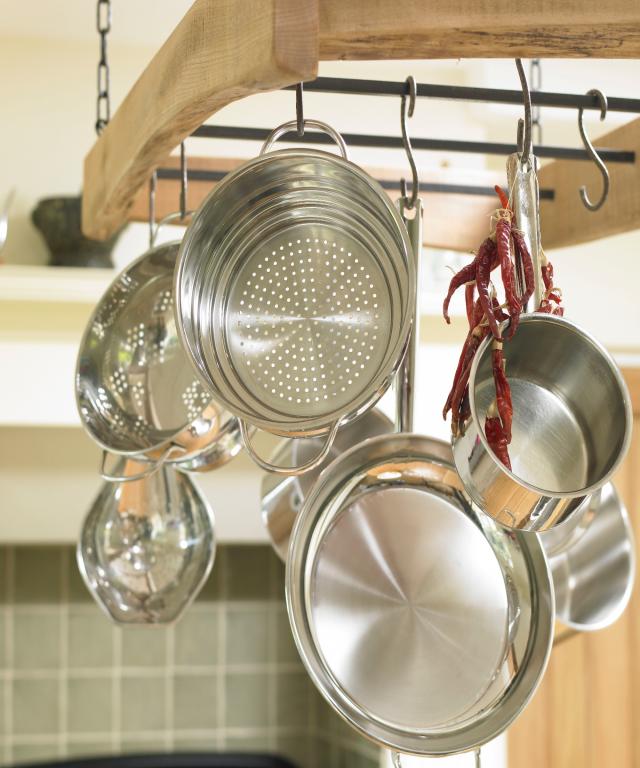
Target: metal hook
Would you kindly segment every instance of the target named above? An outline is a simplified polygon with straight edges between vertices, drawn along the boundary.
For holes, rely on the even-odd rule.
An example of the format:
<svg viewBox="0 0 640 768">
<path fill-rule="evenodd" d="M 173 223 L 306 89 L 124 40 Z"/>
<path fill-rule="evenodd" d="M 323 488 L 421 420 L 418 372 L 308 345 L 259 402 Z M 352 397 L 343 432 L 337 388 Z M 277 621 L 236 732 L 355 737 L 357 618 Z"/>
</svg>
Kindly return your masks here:
<svg viewBox="0 0 640 768">
<path fill-rule="evenodd" d="M 584 109 L 581 107 L 578 114 L 578 125 L 580 134 L 586 151 L 601 173 L 603 182 L 603 190 L 600 198 L 596 203 L 592 203 L 589 199 L 586 188 L 583 184 L 579 191 L 583 204 L 589 211 L 596 211 L 602 206 L 608 197 L 610 185 L 610 178 L 608 170 L 605 164 L 596 151 L 586 133 L 583 122 L 583 117 Z M 591 89 L 586 95 L 596 96 L 599 102 L 600 108 L 600 121 L 604 120 L 607 113 L 607 98 L 599 89 Z"/>
<path fill-rule="evenodd" d="M 183 140 L 180 145 L 180 176 L 181 180 L 180 197 L 180 220 L 182 220 L 186 217 L 187 211 L 187 194 L 188 176 L 186 156 L 185 143 Z"/>
<path fill-rule="evenodd" d="M 303 83 L 299 82 L 296 86 L 296 117 L 297 135 L 300 137 L 304 136 L 304 122 L 303 99 Z"/>
<path fill-rule="evenodd" d="M 411 195 L 408 197 L 406 180 L 402 178 L 400 183 L 402 199 L 406 208 L 411 209 L 415 206 L 418 196 L 419 186 L 418 173 L 413 154 L 411 143 L 407 132 L 406 119 L 412 117 L 414 112 L 416 100 L 417 90 L 415 80 L 413 76 L 408 76 L 405 82 L 407 87 L 406 91 L 402 94 L 401 103 L 401 124 L 402 140 L 411 170 L 412 176 L 412 188 Z M 407 107 L 407 96 L 409 99 L 408 110 Z"/>
<path fill-rule="evenodd" d="M 523 95 L 524 113 L 524 124 L 522 140 L 521 162 L 524 166 L 529 162 L 532 149 L 532 118 L 531 97 L 521 58 L 517 58 L 515 61 L 521 85 Z"/>
<path fill-rule="evenodd" d="M 149 181 L 149 248 L 153 247 L 155 238 L 155 224 L 156 202 L 157 178 L 157 171 L 154 169 Z"/>
</svg>

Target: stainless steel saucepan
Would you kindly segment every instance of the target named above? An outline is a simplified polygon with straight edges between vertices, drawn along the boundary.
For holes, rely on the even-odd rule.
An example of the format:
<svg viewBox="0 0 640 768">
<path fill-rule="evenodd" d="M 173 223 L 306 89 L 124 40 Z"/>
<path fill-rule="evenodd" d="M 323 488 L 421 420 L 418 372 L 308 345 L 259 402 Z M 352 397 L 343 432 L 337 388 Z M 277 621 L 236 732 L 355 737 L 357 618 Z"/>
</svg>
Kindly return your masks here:
<svg viewBox="0 0 640 768">
<path fill-rule="evenodd" d="M 454 467 L 449 444 L 417 435 L 398 434 L 374 438 L 344 453 L 322 472 L 301 509 L 292 534 L 286 576 L 287 607 L 296 645 L 312 680 L 333 708 L 361 734 L 396 752 L 435 756 L 476 749 L 504 731 L 523 709 L 541 680 L 550 651 L 553 631 L 554 599 L 545 557 L 537 537 L 505 530 L 481 512 L 469 499 Z"/>
<path fill-rule="evenodd" d="M 588 631 L 602 629 L 614 623 L 620 616 L 629 602 L 635 577 L 635 548 L 633 534 L 627 512 L 612 483 L 607 483 L 602 490 L 593 496 L 584 514 L 580 532 L 560 548 L 555 529 L 539 535 L 548 556 L 555 594 L 557 620 L 573 630 Z"/>
<path fill-rule="evenodd" d="M 199 382 L 188 361 L 177 334 L 173 308 L 173 275 L 179 242 L 172 242 L 151 249 L 126 268 L 110 286 L 98 304 L 89 322 L 80 346 L 76 375 L 76 400 L 83 425 L 89 434 L 104 450 L 101 474 L 105 480 L 120 481 L 137 479 L 116 475 L 106 469 L 106 452 L 124 455 L 147 461 L 135 477 L 147 476 L 165 462 L 174 463 L 185 469 L 212 468 L 229 459 L 240 450 L 241 444 L 238 422 L 212 399 Z"/>
<path fill-rule="evenodd" d="M 322 151 L 297 148 L 269 152 L 274 142 L 296 124 L 283 124 L 271 134 L 258 157 L 237 169 L 215 188 L 195 214 L 182 242 L 174 283 L 178 326 L 186 350 L 205 388 L 214 399 L 239 418 L 245 446 L 260 467 L 283 474 L 301 474 L 323 463 L 340 428 L 370 408 L 390 385 L 402 359 L 412 323 L 416 289 L 415 272 L 408 238 L 400 216 L 382 188 L 357 166 L 349 162 L 343 139 L 326 124 L 307 120 L 304 127 L 314 127 L 334 137 L 342 157 Z M 248 425 L 287 437 L 324 437 L 320 450 L 303 465 L 279 467 L 257 456 L 251 444 Z"/>
<path fill-rule="evenodd" d="M 504 347 L 504 357 L 513 400 L 513 437 L 509 449 L 512 472 L 504 466 L 489 447 L 483 431 L 487 411 L 495 396 L 492 372 L 490 339 L 485 340 L 476 354 L 469 379 L 470 417 L 457 437 L 452 439 L 455 463 L 469 496 L 493 519 L 510 528 L 540 532 L 565 521 L 580 508 L 586 497 L 599 490 L 611 477 L 625 456 L 630 440 L 632 417 L 629 393 L 620 371 L 607 351 L 587 333 L 565 318 L 537 313 L 522 316 L 518 331 Z"/>
<path fill-rule="evenodd" d="M 373 408 L 351 423 L 340 428 L 328 456 L 319 468 L 299 476 L 284 477 L 267 472 L 263 478 L 261 488 L 261 508 L 262 518 L 275 551 L 282 560 L 286 561 L 289 539 L 296 517 L 306 497 L 310 492 L 322 470 L 345 451 L 372 437 L 393 432 L 393 423 L 380 410 Z M 323 438 L 301 440 L 285 440 L 276 450 L 271 460 L 275 464 L 292 466 L 306 463 L 309 457 L 316 455 Z"/>
</svg>

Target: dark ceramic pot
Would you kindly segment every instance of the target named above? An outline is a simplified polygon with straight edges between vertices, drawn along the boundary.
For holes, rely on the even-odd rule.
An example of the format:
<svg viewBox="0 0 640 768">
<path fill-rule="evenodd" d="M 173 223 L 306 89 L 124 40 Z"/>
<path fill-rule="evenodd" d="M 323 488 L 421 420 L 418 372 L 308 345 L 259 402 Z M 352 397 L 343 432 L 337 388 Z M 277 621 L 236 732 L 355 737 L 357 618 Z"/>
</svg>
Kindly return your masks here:
<svg viewBox="0 0 640 768">
<path fill-rule="evenodd" d="M 113 268 L 111 253 L 122 231 L 121 229 L 109 239 L 104 241 L 98 241 L 87 238 L 83 235 L 81 227 L 81 212 L 82 200 L 81 196 L 47 198 L 40 200 L 31 215 L 33 223 L 42 234 L 49 248 L 50 254 L 50 266 L 96 267 Z"/>
</svg>

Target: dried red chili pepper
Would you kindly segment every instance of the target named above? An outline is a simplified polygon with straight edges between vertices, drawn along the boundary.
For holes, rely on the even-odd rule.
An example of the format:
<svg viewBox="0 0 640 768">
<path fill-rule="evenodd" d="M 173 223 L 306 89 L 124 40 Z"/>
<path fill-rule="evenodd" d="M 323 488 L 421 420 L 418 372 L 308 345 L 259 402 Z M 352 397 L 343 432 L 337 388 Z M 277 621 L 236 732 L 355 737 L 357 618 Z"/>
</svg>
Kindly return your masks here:
<svg viewBox="0 0 640 768">
<path fill-rule="evenodd" d="M 470 332 L 465 347 L 465 353 L 460 372 L 450 397 L 450 408 L 452 412 L 452 429 L 454 436 L 458 433 L 460 418 L 461 406 L 466 393 L 471 369 L 475 354 L 481 342 L 489 333 L 488 327 L 479 325 Z"/>
<path fill-rule="evenodd" d="M 494 383 L 496 392 L 496 405 L 503 427 L 507 443 L 511 443 L 511 432 L 513 413 L 513 409 L 510 386 L 506 377 L 504 366 L 502 343 L 494 340 L 492 344 L 492 363 Z"/>
<path fill-rule="evenodd" d="M 489 286 L 490 280 L 492 252 L 488 249 L 484 249 L 483 252 L 479 251 L 476 272 L 476 283 L 480 301 L 485 316 L 492 334 L 496 339 L 501 340 L 500 329 L 494 311 Z"/>
<path fill-rule="evenodd" d="M 465 299 L 466 313 L 468 321 L 470 328 L 474 328 L 474 305 L 475 283 L 470 281 L 465 287 Z"/>
<path fill-rule="evenodd" d="M 509 212 L 499 216 L 496 226 L 496 242 L 501 268 L 501 275 L 505 292 L 506 300 L 511 320 L 506 336 L 507 340 L 512 338 L 518 325 L 522 307 L 522 303 L 518 295 L 515 280 L 515 274 L 510 250 L 511 234 L 511 216 Z"/>
<path fill-rule="evenodd" d="M 473 261 L 471 262 L 454 275 L 450 283 L 447 294 L 443 303 L 443 315 L 447 323 L 450 323 L 450 318 L 448 312 L 450 301 L 456 290 L 462 286 L 477 280 L 477 266 L 480 260 L 486 257 L 487 252 L 491 252 L 490 272 L 498 265 L 496 245 L 493 239 L 488 237 L 481 245 Z"/>
<path fill-rule="evenodd" d="M 511 464 L 508 452 L 508 444 L 502 424 L 498 416 L 487 416 L 484 430 L 487 441 L 492 450 L 499 460 L 511 471 Z"/>
<path fill-rule="evenodd" d="M 500 200 L 503 209 L 507 210 L 511 210 L 507 195 L 504 191 L 499 185 L 494 185 L 494 189 L 498 196 Z"/>
</svg>

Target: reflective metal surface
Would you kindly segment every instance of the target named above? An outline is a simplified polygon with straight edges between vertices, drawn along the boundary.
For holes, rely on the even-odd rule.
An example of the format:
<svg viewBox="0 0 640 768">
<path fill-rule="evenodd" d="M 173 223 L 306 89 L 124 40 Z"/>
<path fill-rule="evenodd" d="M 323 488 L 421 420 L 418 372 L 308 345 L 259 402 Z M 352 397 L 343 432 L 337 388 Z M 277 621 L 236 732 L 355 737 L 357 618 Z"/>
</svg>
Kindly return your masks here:
<svg viewBox="0 0 640 768">
<path fill-rule="evenodd" d="M 541 678 L 550 651 L 553 617 L 553 597 L 545 559 L 538 538 L 503 530 L 470 503 L 453 464 L 448 444 L 416 435 L 400 434 L 374 438 L 340 456 L 320 475 L 297 518 L 290 545 L 286 585 L 288 612 L 299 652 L 315 684 L 337 712 L 365 736 L 389 748 L 405 753 L 441 755 L 474 749 L 501 733 L 522 710 Z"/>
<path fill-rule="evenodd" d="M 589 522 L 581 536 L 561 553 L 549 558 L 556 600 L 556 613 L 558 621 L 573 629 L 585 631 L 601 629 L 610 625 L 622 614 L 630 599 L 635 575 L 635 551 L 633 534 L 626 510 L 612 483 L 607 483 L 599 493 L 594 495 L 588 515 Z M 548 534 L 541 534 L 540 538 L 546 552 Z"/>
<path fill-rule="evenodd" d="M 401 360 L 410 329 L 415 291 L 415 275 L 407 236 L 397 212 L 382 189 L 361 170 L 342 158 L 316 150 L 279 150 L 250 161 L 220 183 L 196 213 L 182 243 L 175 284 L 177 314 L 183 342 L 208 391 L 230 411 L 258 427 L 293 437 L 325 433 L 342 417 L 354 418 L 373 404 L 387 388 Z"/>
<path fill-rule="evenodd" d="M 335 459 L 347 450 L 374 436 L 391 433 L 394 425 L 382 412 L 374 408 L 339 430 L 328 457 L 319 469 L 297 476 L 283 477 L 265 473 L 261 486 L 261 515 L 275 551 L 282 560 L 286 561 L 289 540 L 296 516 L 305 498 L 311 490 L 321 471 Z M 285 440 L 276 450 L 271 459 L 273 463 L 283 465 L 298 465 L 306 463 L 309 457 L 315 455 L 322 440 L 317 438 L 302 440 Z"/>
<path fill-rule="evenodd" d="M 81 419 L 90 436 L 107 451 L 130 455 L 144 453 L 151 458 L 172 443 L 176 445 L 171 461 L 197 460 L 203 467 L 205 458 L 196 458 L 205 448 L 220 453 L 213 445 L 219 436 L 232 436 L 235 428 L 236 448 L 227 447 L 227 457 L 240 449 L 237 421 L 213 402 L 195 375 L 178 337 L 173 310 L 173 275 L 179 244 L 172 242 L 150 250 L 126 268 L 111 285 L 95 309 L 81 342 L 76 371 L 76 396 Z"/>
<path fill-rule="evenodd" d="M 145 479 L 121 484 L 105 483 L 84 522 L 77 550 L 78 565 L 87 586 L 98 604 L 113 621 L 122 624 L 149 624 L 170 623 L 177 620 L 202 587 L 212 567 L 215 551 L 212 511 L 189 477 L 165 466 Z"/>
<path fill-rule="evenodd" d="M 469 381 L 471 416 L 464 425 L 464 433 L 452 440 L 456 466 L 468 493 L 487 514 L 507 527 L 525 530 L 543 531 L 568 519 L 581 505 L 584 497 L 594 493 L 607 482 L 624 457 L 629 445 L 632 418 L 629 393 L 619 370 L 610 355 L 588 334 L 566 319 L 544 314 L 524 315 L 514 338 L 504 345 L 504 357 L 513 400 L 513 435 L 509 450 L 513 471 L 509 471 L 494 455 L 487 443 L 483 430 L 487 410 L 495 396 L 491 364 L 491 340 L 485 340 L 476 354 Z"/>
</svg>

